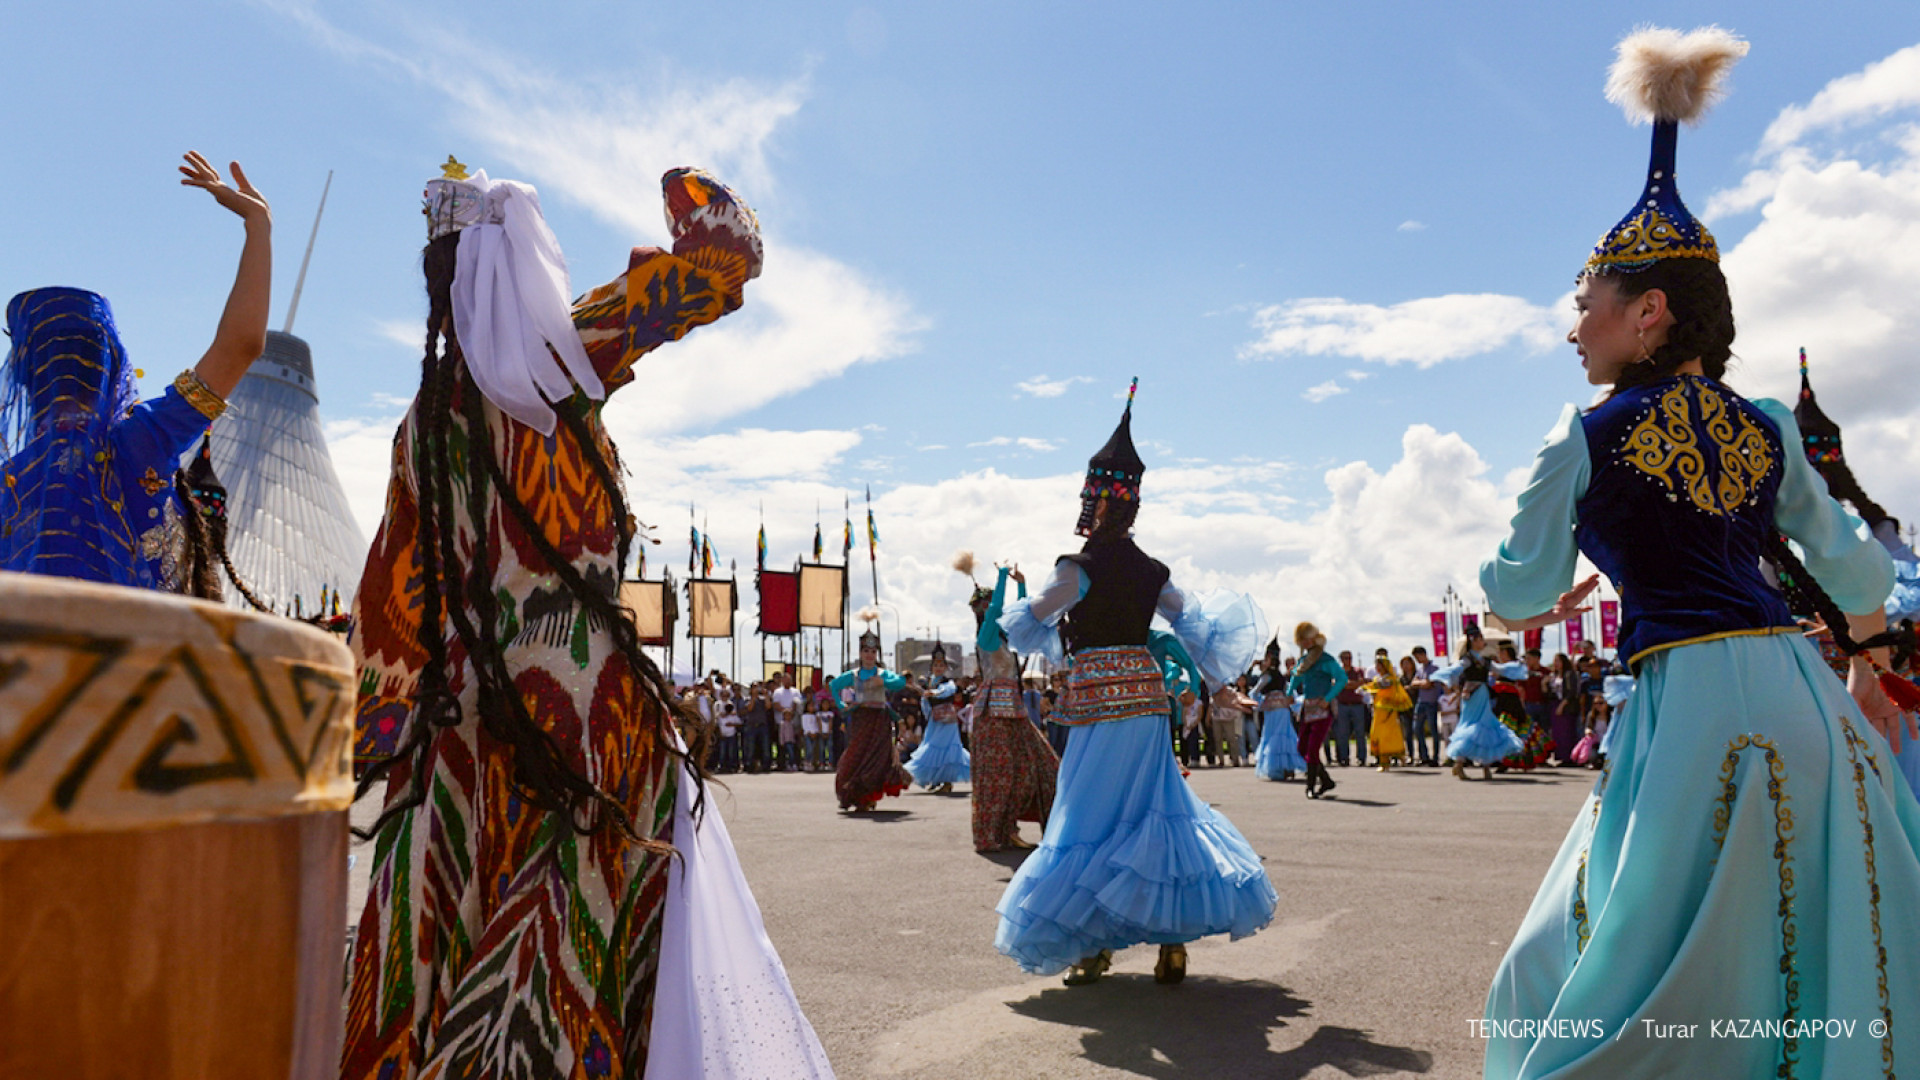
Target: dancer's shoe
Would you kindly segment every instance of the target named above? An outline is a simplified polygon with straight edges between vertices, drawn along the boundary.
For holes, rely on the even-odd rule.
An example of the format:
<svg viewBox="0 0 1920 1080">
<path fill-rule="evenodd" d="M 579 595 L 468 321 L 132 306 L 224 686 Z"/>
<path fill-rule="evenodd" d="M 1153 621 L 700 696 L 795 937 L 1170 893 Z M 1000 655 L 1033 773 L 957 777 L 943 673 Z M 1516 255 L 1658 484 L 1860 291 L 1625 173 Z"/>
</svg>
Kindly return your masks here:
<svg viewBox="0 0 1920 1080">
<path fill-rule="evenodd" d="M 1187 961 L 1187 951 L 1184 944 L 1163 944 L 1160 948 L 1160 955 L 1154 970 L 1155 982 L 1165 985 L 1172 985 L 1181 982 L 1186 975 Z"/>
<path fill-rule="evenodd" d="M 1063 979 L 1064 984 L 1070 986 L 1089 985 L 1097 981 L 1112 966 L 1112 950 L 1101 950 L 1069 968 Z"/>
</svg>

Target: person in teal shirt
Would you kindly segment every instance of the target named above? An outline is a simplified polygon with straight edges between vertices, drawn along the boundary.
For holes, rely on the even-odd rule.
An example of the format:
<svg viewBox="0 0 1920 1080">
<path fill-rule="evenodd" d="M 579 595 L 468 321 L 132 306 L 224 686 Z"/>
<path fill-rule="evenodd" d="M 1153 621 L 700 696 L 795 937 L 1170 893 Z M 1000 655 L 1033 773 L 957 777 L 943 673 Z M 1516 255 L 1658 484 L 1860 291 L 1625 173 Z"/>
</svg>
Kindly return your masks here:
<svg viewBox="0 0 1920 1080">
<path fill-rule="evenodd" d="M 1334 790 L 1335 784 L 1321 759 L 1321 749 L 1332 727 L 1334 698 L 1346 687 L 1348 680 L 1344 667 L 1325 650 L 1326 638 L 1311 622 L 1302 622 L 1296 627 L 1294 635 L 1296 646 L 1302 650 L 1302 655 L 1288 684 L 1288 693 L 1303 697 L 1300 730 L 1300 751 L 1306 762 L 1306 793 L 1309 798 L 1319 798 Z"/>
<path fill-rule="evenodd" d="M 829 682 L 833 705 L 848 719 L 849 739 L 836 771 L 835 790 L 842 811 L 872 811 L 883 797 L 901 795 L 912 779 L 901 765 L 895 749 L 894 719 L 886 695 L 905 687 L 905 678 L 879 664 L 880 638 L 870 629 L 859 638 L 859 667 L 843 673 Z"/>
</svg>

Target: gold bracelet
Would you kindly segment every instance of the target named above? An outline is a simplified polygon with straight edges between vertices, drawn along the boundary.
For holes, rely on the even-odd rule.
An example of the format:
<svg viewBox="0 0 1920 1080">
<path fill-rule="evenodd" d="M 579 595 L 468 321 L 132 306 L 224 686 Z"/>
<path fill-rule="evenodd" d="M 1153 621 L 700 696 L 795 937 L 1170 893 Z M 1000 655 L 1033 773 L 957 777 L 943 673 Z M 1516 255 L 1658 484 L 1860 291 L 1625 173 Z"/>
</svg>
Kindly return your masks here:
<svg viewBox="0 0 1920 1080">
<path fill-rule="evenodd" d="M 227 409 L 227 402 L 211 390 L 194 370 L 188 369 L 175 378 L 173 385 L 177 392 L 191 405 L 210 421 L 217 419 Z"/>
</svg>

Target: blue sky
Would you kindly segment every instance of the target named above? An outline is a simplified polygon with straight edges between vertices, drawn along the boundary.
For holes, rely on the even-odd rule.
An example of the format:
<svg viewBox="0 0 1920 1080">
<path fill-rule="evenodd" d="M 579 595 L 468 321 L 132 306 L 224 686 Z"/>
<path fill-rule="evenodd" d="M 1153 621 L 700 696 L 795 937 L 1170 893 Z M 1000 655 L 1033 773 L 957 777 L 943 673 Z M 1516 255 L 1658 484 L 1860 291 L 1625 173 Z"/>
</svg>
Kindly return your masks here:
<svg viewBox="0 0 1920 1080">
<path fill-rule="evenodd" d="M 882 531 L 882 593 L 892 622 L 959 632 L 968 622 L 947 558 L 958 545 L 1039 568 L 1069 546 L 1077 473 L 1110 429 L 1128 376 L 1142 377 L 1135 429 L 1150 466 L 1141 538 L 1191 584 L 1252 589 L 1277 626 L 1312 617 L 1359 646 L 1413 643 L 1447 581 L 1464 585 L 1506 518 L 1514 484 L 1562 403 L 1590 396 L 1562 334 L 1571 275 L 1639 188 L 1647 140 L 1599 92 L 1614 42 L 1639 19 L 1686 28 L 1718 20 L 1753 42 L 1726 101 L 1681 140 L 1680 187 L 1729 252 L 1746 390 L 1780 393 L 1803 344 L 1844 420 L 1864 483 L 1889 508 L 1920 497 L 1911 438 L 1920 392 L 1883 388 L 1914 336 L 1920 226 L 1919 7 L 1894 2 L 1732 9 L 1684 2 L 1635 9 L 1539 4 L 730 4 L 723 15 L 663 4 L 443 5 L 266 1 L 184 5 L 72 3 L 12 12 L 4 128 L 16 166 L 0 177 L 0 289 L 75 283 L 106 293 L 152 390 L 194 360 L 210 336 L 239 246 L 238 224 L 173 179 L 180 151 L 241 160 L 276 206 L 277 327 L 327 169 L 337 174 L 295 330 L 311 342 L 342 477 L 362 514 L 376 513 L 391 425 L 415 387 L 421 328 L 419 187 L 446 155 L 538 185 L 581 290 L 615 274 L 628 246 L 662 241 L 656 176 L 670 165 L 703 164 L 730 180 L 762 214 L 769 266 L 741 314 L 670 349 L 608 408 L 638 505 L 683 569 L 686 503 L 697 499 L 725 558 L 748 560 L 761 505 L 779 563 L 810 541 L 814 506 L 873 485 Z"/>
</svg>

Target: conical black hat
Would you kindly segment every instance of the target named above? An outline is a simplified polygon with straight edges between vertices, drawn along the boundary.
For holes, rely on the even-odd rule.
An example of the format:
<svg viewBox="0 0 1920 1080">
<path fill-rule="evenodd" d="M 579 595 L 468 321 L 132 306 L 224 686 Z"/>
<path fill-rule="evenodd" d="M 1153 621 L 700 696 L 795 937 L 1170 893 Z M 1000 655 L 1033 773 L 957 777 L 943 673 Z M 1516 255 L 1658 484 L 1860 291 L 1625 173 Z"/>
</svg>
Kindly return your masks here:
<svg viewBox="0 0 1920 1080">
<path fill-rule="evenodd" d="M 1105 445 L 1088 460 L 1088 488 L 1097 488 L 1117 484 L 1129 488 L 1136 488 L 1144 473 L 1144 465 L 1135 448 L 1131 435 L 1131 407 L 1138 382 L 1136 377 L 1131 384 L 1127 401 L 1121 419 Z"/>
<path fill-rule="evenodd" d="M 1810 461 L 1816 464 L 1844 462 L 1840 426 L 1821 409 L 1809 381 L 1806 353 L 1803 347 L 1800 351 L 1801 389 L 1799 399 L 1792 411 L 1802 436 L 1803 447 Z"/>
</svg>

